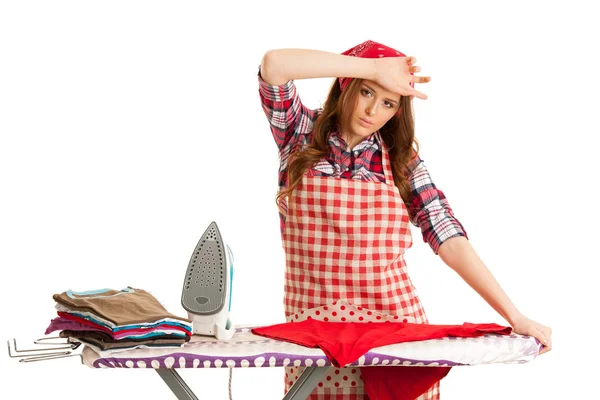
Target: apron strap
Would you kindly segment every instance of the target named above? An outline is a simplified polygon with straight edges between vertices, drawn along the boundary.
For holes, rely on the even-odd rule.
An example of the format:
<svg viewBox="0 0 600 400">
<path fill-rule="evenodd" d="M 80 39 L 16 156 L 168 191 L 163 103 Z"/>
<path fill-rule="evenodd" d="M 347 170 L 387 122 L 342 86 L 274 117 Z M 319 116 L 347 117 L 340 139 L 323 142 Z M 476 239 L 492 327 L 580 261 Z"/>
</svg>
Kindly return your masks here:
<svg viewBox="0 0 600 400">
<path fill-rule="evenodd" d="M 376 134 L 377 135 L 381 147 L 382 155 L 382 166 L 386 183 L 390 185 L 394 185 L 394 181 L 391 166 L 391 162 L 389 158 L 389 153 L 385 144 L 378 130 Z"/>
</svg>

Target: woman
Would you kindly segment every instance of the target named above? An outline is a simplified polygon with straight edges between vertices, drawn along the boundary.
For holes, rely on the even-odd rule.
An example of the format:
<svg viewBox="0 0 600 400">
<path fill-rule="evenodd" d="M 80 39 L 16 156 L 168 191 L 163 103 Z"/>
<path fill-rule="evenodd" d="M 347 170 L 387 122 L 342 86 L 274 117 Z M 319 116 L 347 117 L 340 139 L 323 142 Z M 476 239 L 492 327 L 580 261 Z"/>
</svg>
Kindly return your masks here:
<svg viewBox="0 0 600 400">
<path fill-rule="evenodd" d="M 403 253 L 412 243 L 409 222 L 421 228 L 424 239 L 446 264 L 452 268 L 498 312 L 518 333 L 534 336 L 545 345 L 542 353 L 551 349 L 551 329 L 520 314 L 468 242 L 465 230 L 455 217 L 443 193 L 435 187 L 418 153 L 411 107 L 412 97 L 427 99 L 426 95 L 414 89 L 414 83 L 427 83 L 430 77 L 413 76 L 420 70 L 414 58 L 374 41 L 366 41 L 341 54 L 313 50 L 293 49 L 270 50 L 263 56 L 259 72 L 259 91 L 263 107 L 280 152 L 279 192 L 277 196 L 286 264 L 284 303 L 287 321 L 309 318 L 332 320 L 349 308 L 355 309 L 342 318 L 400 319 L 418 323 L 429 323 L 407 271 Z M 310 398 L 368 398 L 363 390 L 359 370 L 355 368 L 329 374 L 315 389 Z M 295 89 L 294 79 L 336 77 L 322 109 L 311 110 L 303 105 Z M 418 398 L 423 399 L 439 399 L 439 381 Z M 286 372 L 286 391 L 302 371 L 295 366 Z"/>
</svg>

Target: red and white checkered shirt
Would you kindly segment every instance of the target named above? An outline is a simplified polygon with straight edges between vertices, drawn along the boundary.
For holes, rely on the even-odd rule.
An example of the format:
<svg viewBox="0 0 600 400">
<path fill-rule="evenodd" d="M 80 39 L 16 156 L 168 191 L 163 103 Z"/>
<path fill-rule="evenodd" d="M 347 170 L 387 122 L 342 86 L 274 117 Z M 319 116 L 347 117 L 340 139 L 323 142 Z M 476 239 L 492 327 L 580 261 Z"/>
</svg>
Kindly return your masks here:
<svg viewBox="0 0 600 400">
<path fill-rule="evenodd" d="M 260 98 L 274 138 L 279 150 L 280 163 L 279 174 L 279 191 L 287 186 L 287 175 L 288 159 L 293 150 L 310 143 L 314 123 L 322 109 L 310 110 L 302 104 L 293 81 L 279 86 L 271 85 L 262 79 L 259 68 L 258 78 Z M 456 236 L 468 237 L 462 224 L 455 218 L 452 210 L 443 192 L 436 188 L 421 158 L 417 156 L 409 168 L 411 193 L 409 199 L 409 213 L 412 224 L 421 229 L 424 242 L 428 243 L 436 255 L 442 242 Z M 347 150 L 347 144 L 337 131 L 332 131 L 329 137 L 330 150 L 328 156 L 312 168 L 324 176 L 329 176 L 370 181 L 385 182 L 381 159 L 382 154 L 378 135 L 373 134 L 355 146 L 351 152 Z M 280 213 L 281 228 L 282 232 L 285 225 L 285 216 Z"/>
</svg>

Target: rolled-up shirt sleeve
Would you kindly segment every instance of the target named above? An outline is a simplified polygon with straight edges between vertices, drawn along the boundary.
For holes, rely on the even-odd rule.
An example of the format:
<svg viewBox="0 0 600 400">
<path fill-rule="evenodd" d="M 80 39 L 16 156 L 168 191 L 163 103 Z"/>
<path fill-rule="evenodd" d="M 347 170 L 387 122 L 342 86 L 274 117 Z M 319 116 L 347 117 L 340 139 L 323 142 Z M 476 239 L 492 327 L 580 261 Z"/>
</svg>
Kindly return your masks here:
<svg viewBox="0 0 600 400">
<path fill-rule="evenodd" d="M 409 179 L 411 188 L 411 192 L 409 200 L 409 213 L 413 224 L 421 229 L 423 241 L 429 244 L 429 245 L 437 256 L 441 244 L 452 237 L 463 236 L 468 239 L 467 234 L 463 226 L 455 216 L 444 193 L 435 186 L 427 169 L 423 161 L 420 157 L 416 156 L 412 163 Z"/>
<path fill-rule="evenodd" d="M 272 85 L 262 79 L 259 66 L 258 75 L 259 93 L 263 110 L 269 122 L 274 139 L 280 151 L 294 144 L 298 139 L 299 134 L 307 130 L 302 127 L 314 119 L 314 112 L 303 105 L 301 100 L 298 94 L 293 79 L 282 85 Z"/>
</svg>

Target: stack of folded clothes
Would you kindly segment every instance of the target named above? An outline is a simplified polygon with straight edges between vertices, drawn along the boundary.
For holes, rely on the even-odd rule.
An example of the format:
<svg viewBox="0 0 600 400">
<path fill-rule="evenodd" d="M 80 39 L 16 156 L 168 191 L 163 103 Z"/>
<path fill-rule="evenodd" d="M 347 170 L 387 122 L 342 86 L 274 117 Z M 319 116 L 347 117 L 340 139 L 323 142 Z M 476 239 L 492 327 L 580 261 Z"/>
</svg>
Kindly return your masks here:
<svg viewBox="0 0 600 400">
<path fill-rule="evenodd" d="M 75 339 L 89 346 L 97 352 L 115 352 L 137 348 L 152 347 L 180 347 L 191 339 L 192 331 L 191 320 L 179 317 L 168 312 L 153 295 L 143 290 L 129 287 L 122 290 L 105 289 L 83 292 L 68 291 L 54 295 L 58 317 L 52 320 L 45 333 L 60 331 L 60 336 Z"/>
</svg>

